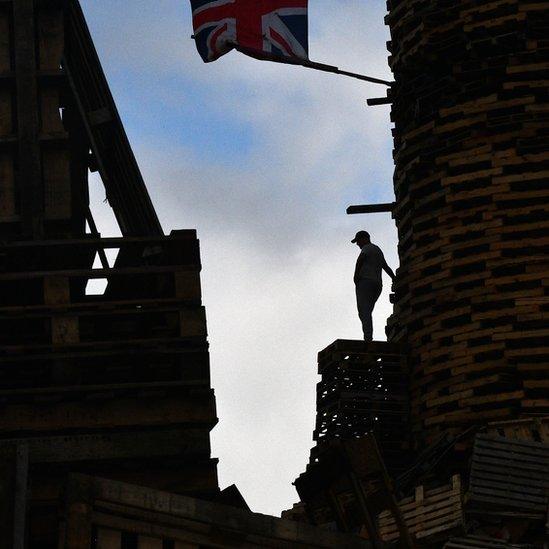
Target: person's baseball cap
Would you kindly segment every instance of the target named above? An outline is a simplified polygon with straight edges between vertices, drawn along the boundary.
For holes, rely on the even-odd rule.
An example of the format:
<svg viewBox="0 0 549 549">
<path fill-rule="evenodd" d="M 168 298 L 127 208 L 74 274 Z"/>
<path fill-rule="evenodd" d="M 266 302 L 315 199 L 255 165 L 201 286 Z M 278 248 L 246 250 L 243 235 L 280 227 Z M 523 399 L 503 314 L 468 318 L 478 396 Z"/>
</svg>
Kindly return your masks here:
<svg viewBox="0 0 549 549">
<path fill-rule="evenodd" d="M 365 238 L 369 239 L 370 238 L 370 234 L 366 231 L 360 231 L 356 233 L 355 237 L 351 242 L 351 243 L 355 243 L 357 242 L 359 238 Z"/>
</svg>

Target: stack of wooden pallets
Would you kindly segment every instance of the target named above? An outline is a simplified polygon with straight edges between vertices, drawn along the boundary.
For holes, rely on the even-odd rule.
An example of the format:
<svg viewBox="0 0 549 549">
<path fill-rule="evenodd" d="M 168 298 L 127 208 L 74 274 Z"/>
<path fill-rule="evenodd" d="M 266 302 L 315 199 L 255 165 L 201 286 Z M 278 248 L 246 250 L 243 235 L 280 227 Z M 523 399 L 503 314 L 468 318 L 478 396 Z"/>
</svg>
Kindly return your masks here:
<svg viewBox="0 0 549 549">
<path fill-rule="evenodd" d="M 478 434 L 475 439 L 470 476 L 467 503 L 467 512 L 473 515 L 531 519 L 542 520 L 546 519 L 549 502 L 549 444 L 519 440 L 482 434 Z"/>
<path fill-rule="evenodd" d="M 2 256 L 0 276 L 0 457 L 22 446 L 27 449 L 30 468 L 32 523 L 30 539 L 38 545 L 56 536 L 58 505 L 66 473 L 74 471 L 96 473 L 149 486 L 198 495 L 211 495 L 217 492 L 216 460 L 210 458 L 209 432 L 217 421 L 214 395 L 210 384 L 205 312 L 201 304 L 199 247 L 195 231 L 180 231 L 169 237 L 96 239 L 92 237 L 74 240 L 14 242 L 0 245 Z M 119 253 L 112 266 L 90 267 L 99 251 Z M 102 292 L 86 290 L 98 278 L 108 283 Z M 125 263 L 119 258 L 134 257 L 134 262 Z"/>
<path fill-rule="evenodd" d="M 455 475 L 449 485 L 426 490 L 422 485 L 416 488 L 414 496 L 403 499 L 398 504 L 410 533 L 417 541 L 431 544 L 436 542 L 436 540 L 447 539 L 451 533 L 462 533 L 465 528 L 462 500 L 462 494 L 461 481 L 459 475 Z M 395 519 L 390 511 L 385 511 L 378 516 L 378 525 L 381 538 L 387 542 L 393 542 L 399 539 L 400 535 Z"/>
<path fill-rule="evenodd" d="M 412 420 L 419 440 L 432 439 L 447 427 L 458 431 L 470 423 L 549 413 L 547 372 L 549 361 L 547 314 L 549 307 L 548 253 L 549 165 L 549 96 L 546 89 L 549 78 L 549 2 L 462 0 L 454 3 L 441 0 L 389 0 L 387 21 L 392 34 L 390 65 L 396 78 L 391 93 L 394 142 L 396 207 L 394 213 L 398 228 L 401 265 L 395 286 L 395 313 L 388 327 L 392 341 L 408 340 L 413 356 Z"/>
<path fill-rule="evenodd" d="M 408 448 L 408 404 L 406 396 L 407 380 L 407 360 L 405 347 L 381 342 L 364 343 L 360 341 L 338 340 L 318 354 L 319 372 L 322 378 L 317 387 L 317 418 L 314 438 L 319 448 L 324 441 L 336 438 L 350 439 L 374 433 L 389 469 L 405 467 L 402 452 Z"/>
</svg>

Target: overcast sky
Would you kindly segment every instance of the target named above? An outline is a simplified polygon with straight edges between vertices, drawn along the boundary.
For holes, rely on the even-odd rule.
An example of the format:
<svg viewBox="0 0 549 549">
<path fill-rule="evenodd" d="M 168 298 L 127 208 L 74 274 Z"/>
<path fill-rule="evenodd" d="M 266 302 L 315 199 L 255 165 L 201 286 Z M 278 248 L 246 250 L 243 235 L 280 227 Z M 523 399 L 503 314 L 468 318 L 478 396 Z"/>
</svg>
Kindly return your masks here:
<svg viewBox="0 0 549 549">
<path fill-rule="evenodd" d="M 190 4 L 188 0 L 81 0 L 109 82 L 149 190 L 166 233 L 173 229 L 196 228 L 201 241 L 203 289 L 211 344 L 212 374 L 220 422 L 212 433 L 213 455 L 219 458 L 220 487 L 236 483 L 253 510 L 276 515 L 299 499 L 291 483 L 305 468 L 313 442 L 317 352 L 338 338 L 360 339 L 361 331 L 355 308 L 352 274 L 358 249 L 349 243 L 356 230 L 369 229 L 374 242 L 383 247 L 390 266 L 397 268 L 396 231 L 390 215 L 345 216 L 347 205 L 393 201 L 391 124 L 387 107 L 366 107 L 366 98 L 384 96 L 385 87 L 301 68 L 256 61 L 234 52 L 209 65 L 202 62 L 192 40 Z M 390 79 L 386 52 L 385 0 L 310 0 L 310 58 L 373 76 Z M 102 203 L 105 194 L 96 178 L 92 182 L 92 204 L 102 236 L 118 234 L 111 214 Z M 385 339 L 384 326 L 391 309 L 387 296 L 389 280 L 385 278 L 385 290 L 375 312 L 375 339 Z"/>
</svg>

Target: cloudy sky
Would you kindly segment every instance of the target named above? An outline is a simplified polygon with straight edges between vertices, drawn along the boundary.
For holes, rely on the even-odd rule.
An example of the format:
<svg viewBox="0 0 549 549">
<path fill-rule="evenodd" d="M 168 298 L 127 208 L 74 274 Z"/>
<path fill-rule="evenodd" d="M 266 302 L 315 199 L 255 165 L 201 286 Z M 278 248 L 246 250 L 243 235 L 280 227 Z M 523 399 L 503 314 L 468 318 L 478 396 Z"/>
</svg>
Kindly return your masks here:
<svg viewBox="0 0 549 549">
<path fill-rule="evenodd" d="M 291 482 L 304 470 L 313 442 L 317 352 L 338 338 L 361 338 L 360 323 L 356 317 L 352 276 L 357 250 L 349 241 L 358 229 L 368 228 L 374 241 L 383 247 L 390 266 L 397 267 L 396 232 L 389 215 L 345 216 L 347 205 L 392 201 L 392 146 L 388 108 L 366 106 L 366 98 L 383 96 L 385 87 L 301 68 L 256 61 L 234 52 L 211 64 L 203 64 L 193 45 L 189 0 L 82 0 L 82 5 L 129 137 L 166 233 L 177 228 L 196 228 L 201 239 L 204 296 L 210 335 L 213 385 L 216 392 L 220 423 L 212 433 L 213 455 L 219 458 L 220 487 L 236 483 L 254 511 L 277 515 L 298 499 Z M 385 44 L 388 37 L 383 23 L 385 0 L 310 0 L 310 58 L 373 76 L 390 79 Z M 102 203 L 104 192 L 99 181 L 94 178 L 91 201 L 103 236 L 118 234 L 112 215 Z M 385 320 L 391 311 L 386 289 L 376 309 L 374 338 L 383 340 Z"/>
</svg>

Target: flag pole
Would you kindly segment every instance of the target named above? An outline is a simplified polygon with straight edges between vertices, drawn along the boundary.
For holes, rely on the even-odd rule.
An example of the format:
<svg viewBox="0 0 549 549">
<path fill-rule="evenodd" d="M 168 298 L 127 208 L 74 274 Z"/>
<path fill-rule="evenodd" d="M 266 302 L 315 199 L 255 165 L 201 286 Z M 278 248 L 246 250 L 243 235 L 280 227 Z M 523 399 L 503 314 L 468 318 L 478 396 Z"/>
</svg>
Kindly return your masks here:
<svg viewBox="0 0 549 549">
<path fill-rule="evenodd" d="M 384 80 L 339 69 L 338 67 L 326 64 L 292 58 L 288 58 L 266 54 L 259 54 L 257 51 L 246 48 L 240 46 L 236 46 L 235 49 L 240 52 L 259 60 L 264 60 L 277 62 L 287 64 L 301 66 L 311 69 L 345 76 L 372 83 L 389 86 L 393 86 L 391 82 Z"/>
</svg>

